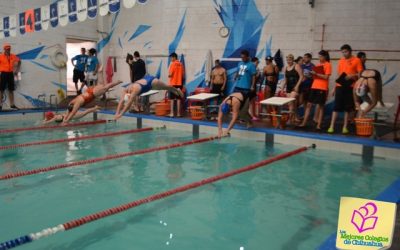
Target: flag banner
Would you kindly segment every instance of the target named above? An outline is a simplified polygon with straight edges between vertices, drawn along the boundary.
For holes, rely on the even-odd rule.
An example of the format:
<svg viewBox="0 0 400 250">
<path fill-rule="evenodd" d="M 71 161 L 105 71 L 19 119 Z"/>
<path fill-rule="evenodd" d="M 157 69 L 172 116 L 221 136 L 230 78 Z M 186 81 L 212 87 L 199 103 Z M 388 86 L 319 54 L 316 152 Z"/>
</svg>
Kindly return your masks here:
<svg viewBox="0 0 400 250">
<path fill-rule="evenodd" d="M 34 26 L 35 31 L 40 31 L 42 29 L 41 22 L 41 8 L 36 8 L 38 9 L 34 9 L 34 15 L 35 19 Z"/>
<path fill-rule="evenodd" d="M 57 27 L 58 25 L 58 3 L 56 2 L 50 5 L 50 23 L 53 28 Z"/>
<path fill-rule="evenodd" d="M 68 0 L 68 6 L 69 18 L 69 22 L 71 23 L 75 23 L 77 20 L 77 7 L 76 0 Z"/>
</svg>

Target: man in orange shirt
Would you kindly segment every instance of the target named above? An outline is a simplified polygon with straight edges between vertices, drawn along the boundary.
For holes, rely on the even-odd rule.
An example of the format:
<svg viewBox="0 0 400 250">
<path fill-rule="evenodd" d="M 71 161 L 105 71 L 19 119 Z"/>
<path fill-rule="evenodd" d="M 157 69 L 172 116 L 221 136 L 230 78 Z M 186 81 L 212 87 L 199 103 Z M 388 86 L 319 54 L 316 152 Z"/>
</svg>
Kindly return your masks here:
<svg viewBox="0 0 400 250">
<path fill-rule="evenodd" d="M 357 80 L 363 70 L 363 67 L 360 59 L 352 55 L 352 48 L 347 43 L 341 47 L 341 49 L 343 56 L 338 63 L 338 73 L 339 77 L 337 80 L 335 91 L 334 93 L 335 95 L 334 112 L 333 112 L 330 126 L 327 133 L 334 133 L 334 129 L 336 120 L 339 112 L 345 112 L 344 123 L 342 129 L 342 133 L 345 134 L 349 133 L 348 129 L 348 125 L 349 113 L 354 111 L 353 88 L 354 84 Z"/>
<path fill-rule="evenodd" d="M 171 60 L 171 63 L 169 69 L 169 84 L 173 87 L 182 90 L 183 86 L 184 74 L 184 67 L 180 61 L 179 62 L 178 57 L 176 53 L 172 53 L 170 56 Z M 169 99 L 173 101 L 171 101 L 171 110 L 170 117 L 174 117 L 175 115 L 175 105 L 176 107 L 177 113 L 176 111 L 177 117 L 181 117 L 181 96 L 177 95 L 176 95 L 172 92 L 170 92 L 170 93 Z"/>
<path fill-rule="evenodd" d="M 21 62 L 19 58 L 15 55 L 11 53 L 11 44 L 4 44 L 3 48 L 4 50 L 3 54 L 0 54 L 0 107 L 0 111 L 2 111 L 2 104 L 4 92 L 7 88 L 9 95 L 10 108 L 14 109 L 19 109 L 15 106 L 14 99 L 14 93 L 15 88 L 14 75 L 19 71 Z"/>
</svg>

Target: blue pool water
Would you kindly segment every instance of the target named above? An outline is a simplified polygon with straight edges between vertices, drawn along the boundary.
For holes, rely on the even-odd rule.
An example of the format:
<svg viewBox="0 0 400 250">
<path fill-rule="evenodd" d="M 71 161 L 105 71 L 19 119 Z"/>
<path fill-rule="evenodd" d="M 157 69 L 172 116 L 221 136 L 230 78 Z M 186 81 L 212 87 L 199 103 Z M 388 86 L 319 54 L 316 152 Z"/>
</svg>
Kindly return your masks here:
<svg viewBox="0 0 400 250">
<path fill-rule="evenodd" d="M 236 176 L 127 211 L 29 244 L 19 249 L 49 249 L 53 250 L 74 249 L 96 250 L 121 249 L 172 249 L 176 250 L 199 249 L 267 249 L 277 250 L 314 249 L 336 230 L 339 196 L 352 196 L 364 198 L 373 198 L 400 176 L 399 161 L 377 158 L 372 165 L 364 166 L 359 156 L 338 152 L 319 150 L 318 148 L 269 165 L 263 168 Z M 268 147 L 262 142 L 232 138 L 109 161 L 30 176 L 0 182 L 0 242 L 57 225 L 96 212 L 247 165 L 296 148 L 295 146 L 279 145 Z M 192 139 L 191 133 L 169 129 L 164 130 L 90 140 L 0 151 L 0 174 L 22 170 L 26 170 L 174 143 Z M 131 129 L 136 125 L 110 123 L 86 127 L 0 135 L 0 146 L 42 140 L 47 140 Z M 20 122 L 8 122 L 0 124 L 0 129 L 22 126 Z M 211 136 L 201 133 L 201 137 Z"/>
</svg>

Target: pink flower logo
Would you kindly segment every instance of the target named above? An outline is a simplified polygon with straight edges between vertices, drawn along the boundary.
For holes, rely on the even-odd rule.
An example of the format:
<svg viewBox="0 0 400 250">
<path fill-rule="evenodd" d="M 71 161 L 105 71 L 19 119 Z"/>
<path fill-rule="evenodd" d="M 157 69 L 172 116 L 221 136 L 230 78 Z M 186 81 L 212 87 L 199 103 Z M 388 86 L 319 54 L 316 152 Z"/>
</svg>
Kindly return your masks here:
<svg viewBox="0 0 400 250">
<path fill-rule="evenodd" d="M 355 226 L 359 233 L 361 233 L 365 231 L 374 229 L 376 225 L 378 218 L 377 216 L 374 216 L 376 213 L 378 209 L 375 203 L 371 202 L 368 202 L 357 210 L 354 210 L 352 216 L 351 223 Z"/>
</svg>

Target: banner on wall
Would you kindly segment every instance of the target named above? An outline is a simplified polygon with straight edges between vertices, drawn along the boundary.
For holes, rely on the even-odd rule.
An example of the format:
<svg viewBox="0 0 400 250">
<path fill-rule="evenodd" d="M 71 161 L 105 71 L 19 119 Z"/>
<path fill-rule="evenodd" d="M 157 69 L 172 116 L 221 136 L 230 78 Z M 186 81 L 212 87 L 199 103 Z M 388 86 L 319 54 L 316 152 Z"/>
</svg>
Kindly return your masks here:
<svg viewBox="0 0 400 250">
<path fill-rule="evenodd" d="M 35 22 L 34 27 L 35 31 L 40 31 L 42 29 L 41 20 L 41 9 L 39 8 L 35 9 L 34 10 Z"/>
<path fill-rule="evenodd" d="M 67 0 L 63 0 L 58 2 L 58 10 L 59 22 L 60 26 L 66 26 L 68 23 L 68 18 L 69 20 L 68 13 L 68 4 Z"/>
<path fill-rule="evenodd" d="M 51 4 L 50 7 L 50 23 L 53 28 L 57 27 L 58 25 L 58 5 L 56 1 L 55 3 Z"/>
<path fill-rule="evenodd" d="M 68 0 L 68 5 L 69 21 L 71 23 L 75 23 L 77 20 L 77 7 L 76 0 Z"/>
<path fill-rule="evenodd" d="M 98 4 L 99 12 L 100 16 L 104 16 L 108 14 L 109 10 L 109 0 L 98 0 Z"/>
<path fill-rule="evenodd" d="M 136 0 L 122 0 L 123 2 L 124 7 L 127 8 L 133 8 L 136 4 Z"/>
<path fill-rule="evenodd" d="M 4 36 L 4 37 L 8 37 L 10 36 L 9 27 L 10 27 L 9 24 L 9 17 L 4 17 L 3 20 Z"/>
<path fill-rule="evenodd" d="M 4 31 L 3 24 L 3 20 L 4 19 L 0 18 L 0 39 L 3 39 L 4 37 Z"/>
<path fill-rule="evenodd" d="M 34 10 L 33 9 L 25 11 L 25 30 L 27 33 L 34 32 L 34 27 L 35 21 Z"/>
<path fill-rule="evenodd" d="M 85 21 L 87 19 L 88 11 L 88 4 L 87 0 L 77 0 L 77 12 L 78 20 L 81 22 Z"/>
<path fill-rule="evenodd" d="M 47 30 L 49 26 L 50 18 L 50 5 L 46 5 L 41 8 L 41 26 L 43 30 Z"/>
<path fill-rule="evenodd" d="M 25 30 L 25 12 L 21 13 L 19 15 L 19 26 L 20 34 L 23 35 L 24 35 L 26 31 Z M 3 26 L 1 25 L 0 25 L 1 28 Z"/>
<path fill-rule="evenodd" d="M 88 2 L 88 17 L 91 19 L 95 19 L 97 16 L 98 8 L 97 4 L 97 0 L 87 0 Z"/>
<path fill-rule="evenodd" d="M 109 3 L 109 10 L 111 13 L 115 13 L 119 11 L 120 9 L 120 0 L 110 0 Z"/>
<path fill-rule="evenodd" d="M 9 24 L 10 36 L 15 37 L 17 34 L 17 20 L 16 15 L 11 15 L 9 18 Z"/>
</svg>

